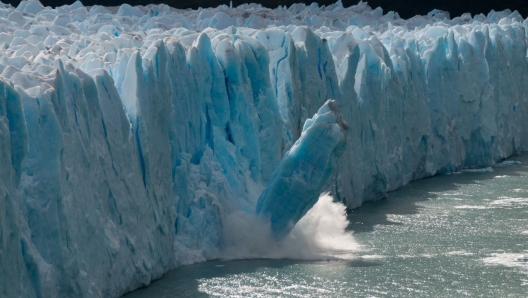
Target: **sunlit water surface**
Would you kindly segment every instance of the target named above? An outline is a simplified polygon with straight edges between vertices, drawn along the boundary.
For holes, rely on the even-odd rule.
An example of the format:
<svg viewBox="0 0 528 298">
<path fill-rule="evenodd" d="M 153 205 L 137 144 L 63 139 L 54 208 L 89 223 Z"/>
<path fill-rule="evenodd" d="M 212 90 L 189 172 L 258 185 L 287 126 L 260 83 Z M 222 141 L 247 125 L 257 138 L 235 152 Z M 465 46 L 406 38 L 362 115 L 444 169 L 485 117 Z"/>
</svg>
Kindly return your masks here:
<svg viewBox="0 0 528 298">
<path fill-rule="evenodd" d="M 414 182 L 388 195 L 387 199 L 366 203 L 362 207 L 351 212 L 349 230 L 361 246 L 361 250 L 353 254 L 337 255 L 341 260 L 302 261 L 298 260 L 272 260 L 268 259 L 208 262 L 179 268 L 170 272 L 149 286 L 126 295 L 127 298 L 150 297 L 315 297 L 462 297 L 466 296 L 499 297 L 528 297 L 528 155 L 518 155 L 505 162 L 483 172 L 466 172 L 439 176 Z"/>
</svg>

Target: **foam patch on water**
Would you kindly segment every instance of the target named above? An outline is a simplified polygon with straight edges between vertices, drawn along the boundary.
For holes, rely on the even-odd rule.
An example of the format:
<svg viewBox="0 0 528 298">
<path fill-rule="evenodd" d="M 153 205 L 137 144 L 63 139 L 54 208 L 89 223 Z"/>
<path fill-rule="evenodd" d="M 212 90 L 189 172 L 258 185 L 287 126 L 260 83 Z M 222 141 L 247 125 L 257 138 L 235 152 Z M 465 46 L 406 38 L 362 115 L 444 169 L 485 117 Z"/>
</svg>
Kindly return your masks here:
<svg viewBox="0 0 528 298">
<path fill-rule="evenodd" d="M 443 193 L 439 192 L 438 195 L 438 200 L 447 200 L 460 201 L 464 200 L 462 197 L 466 195 L 459 192 L 447 193 Z"/>
<path fill-rule="evenodd" d="M 518 197 L 499 197 L 498 199 L 490 202 L 486 205 L 465 205 L 455 206 L 456 209 L 482 209 L 480 210 L 486 209 L 509 208 L 523 208 L 528 207 L 528 198 Z"/>
<path fill-rule="evenodd" d="M 446 255 L 450 255 L 463 256 L 471 256 L 475 254 L 470 252 L 468 252 L 463 250 L 461 251 L 454 251 L 446 253 Z"/>
<path fill-rule="evenodd" d="M 373 255 L 362 255 L 361 258 L 366 259 L 384 259 L 388 257 L 384 255 L 379 255 L 375 254 Z"/>
<path fill-rule="evenodd" d="M 492 209 L 493 207 L 478 205 L 461 205 L 459 206 L 455 206 L 456 209 L 488 209 Z"/>
<path fill-rule="evenodd" d="M 494 201 L 490 203 L 490 205 L 498 207 L 511 208 L 519 208 L 528 207 L 528 198 L 517 197 L 517 198 L 504 197 L 500 197 L 499 199 Z"/>
<path fill-rule="evenodd" d="M 494 172 L 494 171 L 492 167 L 486 167 L 488 168 L 474 169 L 463 169 L 462 172 L 479 173 L 487 173 Z"/>
<path fill-rule="evenodd" d="M 228 260 L 235 259 L 249 259 L 260 258 L 317 260 L 326 259 L 347 259 L 355 257 L 354 253 L 359 251 L 360 247 L 352 235 L 352 231 L 345 231 L 348 224 L 346 213 L 346 207 L 341 203 L 334 202 L 332 197 L 326 194 L 321 196 L 315 205 L 296 225 L 290 234 L 283 240 L 278 242 L 273 238 L 270 228 L 270 224 L 261 217 L 241 211 L 233 213 L 226 218 L 224 226 L 225 242 L 223 253 L 219 258 Z"/>
<path fill-rule="evenodd" d="M 498 164 L 500 166 L 519 165 L 523 163 L 520 161 L 510 160 L 506 160 L 508 161 L 504 161 Z"/>
<path fill-rule="evenodd" d="M 516 267 L 524 269 L 528 271 L 528 251 L 525 251 L 525 253 L 495 253 L 490 257 L 482 259 L 486 264 L 495 265 L 500 265 L 510 267 Z"/>
<path fill-rule="evenodd" d="M 457 192 L 446 192 L 442 194 L 445 196 L 463 196 L 464 194 L 465 193 Z"/>
</svg>

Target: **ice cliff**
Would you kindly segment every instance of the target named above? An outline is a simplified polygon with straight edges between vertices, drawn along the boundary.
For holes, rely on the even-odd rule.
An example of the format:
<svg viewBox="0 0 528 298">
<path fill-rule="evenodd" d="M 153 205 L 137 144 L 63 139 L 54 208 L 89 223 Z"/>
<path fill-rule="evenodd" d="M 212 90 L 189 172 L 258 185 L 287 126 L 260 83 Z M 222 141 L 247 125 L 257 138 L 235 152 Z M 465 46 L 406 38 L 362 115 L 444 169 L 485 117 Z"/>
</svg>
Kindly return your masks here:
<svg viewBox="0 0 528 298">
<path fill-rule="evenodd" d="M 316 192 L 329 191 L 350 208 L 358 207 L 362 202 L 379 198 L 411 180 L 468 167 L 482 167 L 528 148 L 527 110 L 528 74 L 526 21 L 517 12 L 504 11 L 471 17 L 467 14 L 452 19 L 442 10 L 403 21 L 396 13 L 370 9 L 364 2 L 345 9 L 340 2 L 326 7 L 299 4 L 271 10 L 254 4 L 195 10 L 177 10 L 164 5 L 106 7 L 85 7 L 79 2 L 53 9 L 34 1 L 24 1 L 17 7 L 0 4 L 0 297 L 114 297 L 148 283 L 175 266 L 217 257 L 223 250 L 222 220 L 233 211 L 277 215 L 276 235 L 304 214 Z M 280 180 L 297 168 L 315 178 L 309 190 Z M 316 142 L 308 132 L 323 122 L 340 127 L 339 131 Z M 279 199 L 300 208 L 288 213 L 271 207 Z M 323 104 L 333 98 L 339 114 Z M 301 162 L 314 160 L 317 173 Z"/>
</svg>

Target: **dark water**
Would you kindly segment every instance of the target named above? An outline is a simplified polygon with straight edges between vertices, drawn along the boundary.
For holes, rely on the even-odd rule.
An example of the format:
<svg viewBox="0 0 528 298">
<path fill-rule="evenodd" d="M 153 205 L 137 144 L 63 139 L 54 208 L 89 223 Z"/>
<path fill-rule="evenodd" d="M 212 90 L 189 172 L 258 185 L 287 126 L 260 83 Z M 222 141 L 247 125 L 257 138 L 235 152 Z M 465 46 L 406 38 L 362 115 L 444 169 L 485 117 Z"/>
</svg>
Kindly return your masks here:
<svg viewBox="0 0 528 298">
<path fill-rule="evenodd" d="M 147 287 L 128 294 L 127 298 L 142 297 L 374 297 L 528 297 L 528 155 L 519 155 L 510 159 L 516 163 L 493 167 L 493 172 L 466 172 L 458 174 L 444 175 L 418 181 L 389 194 L 388 199 L 367 203 L 350 213 L 348 230 L 362 247 L 360 251 L 341 260 L 322 261 L 269 260 L 214 261 L 178 268 Z"/>
</svg>

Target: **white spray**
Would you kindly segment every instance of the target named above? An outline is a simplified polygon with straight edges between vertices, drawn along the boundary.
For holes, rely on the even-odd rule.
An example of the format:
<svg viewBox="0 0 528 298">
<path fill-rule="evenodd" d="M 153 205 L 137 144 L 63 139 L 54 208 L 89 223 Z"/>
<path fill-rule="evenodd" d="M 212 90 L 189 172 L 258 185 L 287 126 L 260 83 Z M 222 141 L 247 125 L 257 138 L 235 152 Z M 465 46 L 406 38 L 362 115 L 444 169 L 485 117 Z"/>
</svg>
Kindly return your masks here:
<svg viewBox="0 0 528 298">
<path fill-rule="evenodd" d="M 300 259 L 311 260 L 352 258 L 354 253 L 359 251 L 360 247 L 353 237 L 351 231 L 345 231 L 348 224 L 345 205 L 338 203 L 334 203 L 331 196 L 324 194 L 319 199 L 317 203 L 296 225 L 292 231 L 284 240 L 277 242 L 272 236 L 269 223 L 258 216 L 241 211 L 230 214 L 224 222 L 225 246 L 224 252 L 220 258 L 224 259 L 276 258 Z"/>
</svg>

